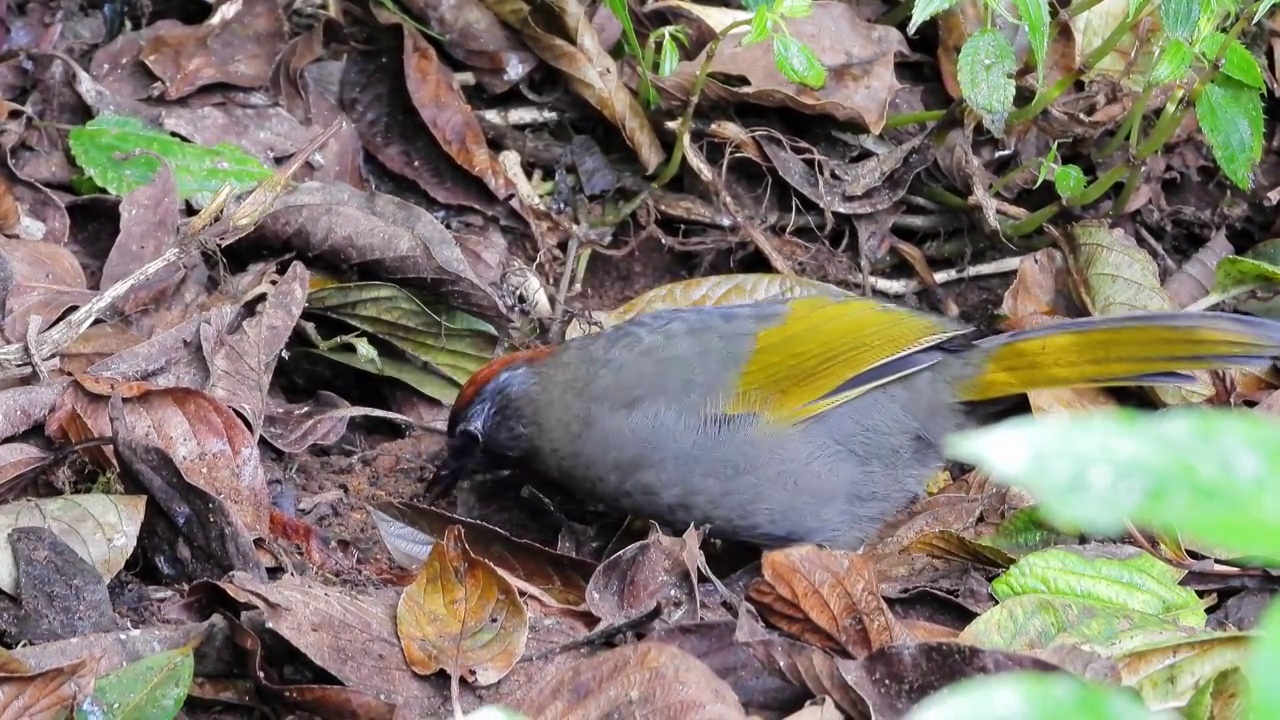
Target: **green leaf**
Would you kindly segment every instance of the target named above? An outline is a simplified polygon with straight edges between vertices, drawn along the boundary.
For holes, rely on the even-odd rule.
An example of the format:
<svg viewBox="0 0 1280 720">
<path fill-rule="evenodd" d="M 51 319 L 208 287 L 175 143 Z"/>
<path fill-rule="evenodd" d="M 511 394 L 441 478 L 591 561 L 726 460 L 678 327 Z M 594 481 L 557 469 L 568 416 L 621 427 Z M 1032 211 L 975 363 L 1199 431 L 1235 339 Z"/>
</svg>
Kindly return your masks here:
<svg viewBox="0 0 1280 720">
<path fill-rule="evenodd" d="M 1093 556 L 1058 548 L 1051 548 L 1029 554 L 1017 562 L 991 584 L 992 594 L 1002 602 L 1020 595 L 1043 594 L 1076 598 L 1104 603 L 1153 615 L 1167 617 L 1187 626 L 1204 627 L 1206 616 L 1196 593 L 1177 584 L 1184 573 L 1143 552 L 1125 559 Z"/>
<path fill-rule="evenodd" d="M 1268 284 L 1280 284 L 1280 266 L 1250 258 L 1232 255 L 1221 259 L 1215 269 L 1214 293 L 1225 293 L 1243 287 Z"/>
<path fill-rule="evenodd" d="M 769 0 L 743 0 L 743 7 L 745 10 L 754 12 L 760 8 L 768 8 L 770 4 Z"/>
<path fill-rule="evenodd" d="M 1119 606 L 1093 600 L 1045 594 L 1027 594 L 1016 596 L 983 613 L 966 627 L 959 637 L 960 641 L 997 649 L 1021 651 L 1042 649 L 1060 643 L 1108 646 L 1126 633 L 1136 630 L 1161 631 L 1176 631 L 1180 627 L 1171 620 Z"/>
<path fill-rule="evenodd" d="M 801 18 L 810 15 L 812 10 L 812 0 L 775 0 L 774 5 L 774 12 L 783 17 L 792 18 Z"/>
<path fill-rule="evenodd" d="M 1262 18 L 1266 17 L 1269 12 L 1276 4 L 1279 0 L 1265 0 L 1256 10 L 1252 23 L 1257 24 Z"/>
<path fill-rule="evenodd" d="M 1137 696 L 1126 690 L 1087 683 L 1065 673 L 1052 673 L 1017 671 L 971 678 L 949 686 L 925 699 L 905 716 L 904 720 L 1151 720 L 1159 716 L 1150 712 Z"/>
<path fill-rule="evenodd" d="M 790 81 L 813 89 L 820 89 L 825 85 L 826 69 L 809 47 L 789 35 L 780 34 L 773 37 L 773 48 L 775 63 L 780 72 Z"/>
<path fill-rule="evenodd" d="M 672 74 L 680 62 L 680 56 L 677 44 L 672 38 L 666 36 L 661 43 L 659 55 L 659 62 L 657 68 L 657 73 L 659 76 L 666 77 Z"/>
<path fill-rule="evenodd" d="M 454 381 L 430 370 L 399 359 L 382 357 L 377 362 L 364 360 L 357 353 L 348 351 L 302 348 L 295 352 L 310 353 L 378 376 L 391 378 L 402 382 L 421 393 L 448 405 L 453 403 L 460 388 Z"/>
<path fill-rule="evenodd" d="M 951 435 L 943 441 L 949 457 L 988 469 L 996 480 L 1025 488 L 1041 502 L 1041 512 L 1052 523 L 1108 536 L 1126 530 L 1126 520 L 1157 530 L 1176 530 L 1205 544 L 1243 554 L 1280 557 L 1280 441 L 1280 420 L 1250 411 L 1177 408 L 1158 413 L 1126 409 L 1085 414 L 1016 418 L 987 427 Z"/>
<path fill-rule="evenodd" d="M 1021 509 L 1006 517 L 992 534 L 979 538 L 982 543 L 999 549 L 1015 557 L 1020 557 L 1031 552 L 1055 545 L 1073 542 L 1077 538 L 1060 532 L 1044 523 L 1037 508 L 1033 506 Z"/>
<path fill-rule="evenodd" d="M 1035 62 L 1038 82 L 1043 83 L 1045 68 L 1045 62 L 1050 41 L 1049 30 L 1051 22 L 1049 5 L 1047 0 L 1013 0 L 1028 34 L 1028 38 Z"/>
<path fill-rule="evenodd" d="M 771 16 L 766 5 L 755 9 L 749 28 L 748 32 L 741 41 L 741 45 L 747 45 L 759 42 L 769 37 L 771 30 Z"/>
<path fill-rule="evenodd" d="M 1073 196 L 1084 190 L 1087 184 L 1086 177 L 1082 169 L 1073 164 L 1059 166 L 1055 169 L 1053 180 L 1055 189 L 1061 198 L 1065 199 Z"/>
<path fill-rule="evenodd" d="M 1162 0 L 1159 4 L 1159 13 L 1163 30 L 1168 36 L 1184 40 L 1190 40 L 1193 36 L 1201 15 L 1201 9 L 1200 0 Z"/>
<path fill-rule="evenodd" d="M 918 0 L 913 5 L 911 18 L 907 31 L 908 35 L 913 35 L 922 23 L 945 11 L 955 5 L 958 0 Z"/>
<path fill-rule="evenodd" d="M 313 291 L 309 294 L 305 311 L 337 319 L 393 345 L 445 377 L 460 385 L 494 356 L 498 343 L 495 329 L 482 321 L 455 309 L 427 306 L 403 288 L 388 283 L 363 282 L 328 286 Z"/>
<path fill-rule="evenodd" d="M 1258 629 L 1262 637 L 1255 645 L 1251 656 L 1246 663 L 1246 675 L 1250 680 L 1249 684 L 1251 692 L 1248 717 L 1259 719 L 1280 717 L 1280 683 L 1275 682 L 1280 676 L 1280 602 L 1273 601 L 1261 620 Z"/>
<path fill-rule="evenodd" d="M 212 147 L 189 143 L 134 118 L 103 114 L 85 125 L 69 130 L 69 145 L 76 162 L 94 182 L 113 194 L 121 196 L 150 182 L 159 168 L 160 157 L 171 166 L 180 197 L 204 205 L 225 184 L 229 184 L 237 191 L 247 190 L 272 176 L 274 171 L 239 148 L 225 143 Z"/>
<path fill-rule="evenodd" d="M 1238 668 L 1245 659 L 1254 638 L 1252 633 L 1232 631 L 1228 632 L 1204 632 L 1191 636 L 1170 635 L 1140 642 L 1119 652 L 1107 653 L 1120 671 L 1125 685 L 1135 688 L 1150 707 L 1180 707 L 1191 701 L 1197 690 L 1225 671 Z"/>
<path fill-rule="evenodd" d="M 101 677 L 96 681 L 93 696 L 102 714 L 94 716 L 106 720 L 168 720 L 176 716 L 187 696 L 192 682 L 194 663 L 191 648 L 184 647 L 143 658 Z M 83 717 L 78 707 L 77 718 Z"/>
<path fill-rule="evenodd" d="M 1185 77 L 1190 70 L 1194 55 L 1192 48 L 1186 41 L 1176 38 L 1172 38 L 1161 47 L 1155 64 L 1149 76 L 1149 86 L 1155 87 L 1180 80 Z"/>
<path fill-rule="evenodd" d="M 1196 117 L 1217 162 L 1227 176 L 1241 189 L 1248 190 L 1253 186 L 1252 168 L 1261 158 L 1263 135 L 1262 103 L 1258 92 L 1253 88 L 1229 77 L 1218 75 L 1210 84 L 1202 89 L 1195 102 Z"/>
<path fill-rule="evenodd" d="M 1267 89 L 1263 73 L 1256 59 L 1238 39 L 1232 39 L 1228 45 L 1223 57 L 1221 73 L 1261 92 Z M 1219 55 L 1222 43 L 1228 39 L 1227 35 L 1216 31 L 1205 37 L 1200 47 L 1205 63 L 1211 63 Z"/>
<path fill-rule="evenodd" d="M 1015 85 L 1012 76 L 1016 69 L 1016 61 L 1013 49 L 1003 34 L 996 30 L 986 29 L 973 34 L 964 44 L 959 55 L 957 67 L 957 77 L 965 101 L 983 116 L 985 124 L 994 132 L 1000 132 L 1003 128 L 1004 121 L 1012 107 Z"/>
</svg>

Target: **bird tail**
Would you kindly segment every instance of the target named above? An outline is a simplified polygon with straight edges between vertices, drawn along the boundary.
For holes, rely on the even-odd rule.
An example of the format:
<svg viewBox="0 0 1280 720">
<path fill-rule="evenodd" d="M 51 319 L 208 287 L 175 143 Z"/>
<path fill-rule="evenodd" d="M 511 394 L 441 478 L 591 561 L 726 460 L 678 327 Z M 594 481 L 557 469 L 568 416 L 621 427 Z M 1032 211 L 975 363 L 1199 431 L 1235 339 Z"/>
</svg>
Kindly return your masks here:
<svg viewBox="0 0 1280 720">
<path fill-rule="evenodd" d="M 1065 387 L 1145 385 L 1187 381 L 1186 371 L 1242 366 L 1264 366 L 1280 355 L 1280 321 L 1243 315 L 1211 312 L 1161 312 L 1067 320 L 991 337 L 978 342 L 969 359 L 977 361 L 957 384 L 961 399 L 969 401 L 990 399 L 1040 390 Z"/>
</svg>

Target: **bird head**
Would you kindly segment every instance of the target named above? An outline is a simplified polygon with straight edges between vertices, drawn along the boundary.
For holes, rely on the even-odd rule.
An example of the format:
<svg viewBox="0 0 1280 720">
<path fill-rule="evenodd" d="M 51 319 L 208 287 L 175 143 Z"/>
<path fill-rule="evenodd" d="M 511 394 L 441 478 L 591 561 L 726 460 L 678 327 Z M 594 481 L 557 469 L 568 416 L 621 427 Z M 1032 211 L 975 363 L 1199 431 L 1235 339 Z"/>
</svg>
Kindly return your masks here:
<svg viewBox="0 0 1280 720">
<path fill-rule="evenodd" d="M 536 381 L 534 368 L 552 351 L 551 346 L 512 353 L 491 361 L 473 374 L 459 391 L 448 419 L 446 455 L 436 469 L 430 484 L 438 490 L 433 495 L 449 491 L 481 458 L 498 459 L 519 457 L 527 451 L 529 440 L 529 426 L 525 415 L 529 394 Z"/>
</svg>

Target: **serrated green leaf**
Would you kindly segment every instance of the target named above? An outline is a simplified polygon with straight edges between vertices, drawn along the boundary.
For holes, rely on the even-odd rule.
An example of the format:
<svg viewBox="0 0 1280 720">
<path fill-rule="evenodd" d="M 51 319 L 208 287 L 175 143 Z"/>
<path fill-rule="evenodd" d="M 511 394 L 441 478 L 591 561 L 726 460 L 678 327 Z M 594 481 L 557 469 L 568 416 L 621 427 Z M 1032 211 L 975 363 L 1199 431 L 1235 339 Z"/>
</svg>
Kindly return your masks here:
<svg viewBox="0 0 1280 720">
<path fill-rule="evenodd" d="M 988 128 L 997 133 L 1003 130 L 1004 121 L 1012 107 L 1015 90 L 1015 84 L 1012 76 L 1016 69 L 1016 60 L 1013 49 L 1002 33 L 993 29 L 985 29 L 970 36 L 961 49 L 957 65 L 957 76 L 964 99 L 971 107 L 982 115 Z"/>
<path fill-rule="evenodd" d="M 1029 42 L 1035 62 L 1038 82 L 1042 83 L 1044 78 L 1045 65 L 1050 39 L 1049 32 L 1051 21 L 1049 4 L 1047 0 L 1014 0 L 1019 16 L 1027 32 Z"/>
<path fill-rule="evenodd" d="M 1065 199 L 1071 197 L 1084 190 L 1087 184 L 1086 176 L 1081 169 L 1073 164 L 1059 166 L 1055 169 L 1053 181 L 1055 189 L 1061 198 Z"/>
<path fill-rule="evenodd" d="M 169 720 L 177 715 L 189 692 L 193 677 L 194 663 L 191 648 L 183 647 L 147 657 L 100 677 L 95 683 L 93 697 L 101 713 L 94 716 L 103 720 Z"/>
<path fill-rule="evenodd" d="M 741 45 L 747 45 L 762 41 L 770 35 L 771 27 L 771 17 L 766 6 L 760 6 L 754 11 L 748 31 L 741 41 Z"/>
<path fill-rule="evenodd" d="M 1178 531 L 1184 536 L 1226 551 L 1280 558 L 1280 458 L 1280 421 L 1261 413 L 1201 408 L 1175 408 L 1157 414 L 1129 409 L 1084 414 L 1017 418 L 975 430 L 951 435 L 943 441 L 949 457 L 988 469 L 997 481 L 1023 487 L 1039 500 L 1041 511 L 1050 522 L 1105 535 L 1123 532 L 1129 519 L 1141 527 Z"/>
<path fill-rule="evenodd" d="M 1055 545 L 1073 542 L 1077 540 L 1076 536 L 1066 534 L 1051 527 L 1043 521 L 1037 508 L 1033 506 L 1021 509 L 1006 517 L 992 534 L 979 538 L 980 542 L 1002 550 L 1012 556 L 1017 557 Z"/>
<path fill-rule="evenodd" d="M 1088 683 L 1066 673 L 1052 673 L 1017 671 L 971 678 L 954 684 L 926 698 L 905 716 L 904 720 L 1149 720 L 1177 716 L 1151 713 L 1137 696 L 1123 689 Z"/>
<path fill-rule="evenodd" d="M 1215 269 L 1214 293 L 1226 293 L 1241 287 L 1265 284 L 1280 284 L 1280 268 L 1270 263 L 1250 258 L 1232 255 L 1221 259 Z"/>
<path fill-rule="evenodd" d="M 774 7 L 774 12 L 783 17 L 792 18 L 801 18 L 810 15 L 812 10 L 812 0 L 775 0 Z"/>
<path fill-rule="evenodd" d="M 1251 655 L 1246 664 L 1246 673 L 1251 691 L 1248 718 L 1280 718 L 1280 683 L 1276 683 L 1276 678 L 1280 678 L 1280 602 L 1273 601 L 1261 619 L 1258 629 L 1263 638 L 1255 644 Z"/>
<path fill-rule="evenodd" d="M 1159 54 L 1149 77 L 1149 86 L 1158 86 L 1177 81 L 1185 77 L 1190 70 L 1194 55 L 1192 48 L 1186 41 L 1176 38 L 1172 38 L 1160 48 Z"/>
<path fill-rule="evenodd" d="M 161 157 L 172 168 L 180 198 L 206 204 L 225 183 L 237 191 L 248 190 L 273 175 L 273 170 L 239 148 L 225 143 L 212 147 L 191 144 L 134 118 L 103 114 L 85 125 L 69 130 L 69 145 L 75 161 L 93 181 L 114 195 L 121 196 L 150 182 L 159 168 Z"/>
<path fill-rule="evenodd" d="M 1263 116 L 1261 99 L 1257 90 L 1232 78 L 1219 75 L 1201 91 L 1195 102 L 1196 118 L 1217 162 L 1227 176 L 1241 189 L 1248 190 L 1253 187 L 1252 169 L 1261 157 L 1263 137 Z"/>
<path fill-rule="evenodd" d="M 955 5 L 958 0 L 919 0 L 913 4 L 911 18 L 907 31 L 907 35 L 913 35 L 919 27 L 924 22 L 940 14 Z"/>
<path fill-rule="evenodd" d="M 1168 36 L 1184 40 L 1189 40 L 1193 37 L 1201 16 L 1201 7 L 1200 0 L 1162 0 L 1159 4 L 1159 13 L 1163 30 Z"/>
<path fill-rule="evenodd" d="M 960 641 L 991 648 L 1020 651 L 1042 649 L 1056 644 L 1065 643 L 1104 647 L 1114 642 L 1128 632 L 1143 630 L 1177 631 L 1179 626 L 1170 620 L 1146 613 L 1092 600 L 1047 594 L 1027 594 L 1013 597 L 979 616 L 958 636 Z"/>
<path fill-rule="evenodd" d="M 1172 568 L 1146 553 L 1123 559 L 1093 556 L 1058 548 L 1050 548 L 1026 555 L 992 583 L 992 594 L 1002 602 L 1020 595 L 1041 594 L 1082 599 L 1169 618 L 1189 627 L 1203 627 L 1207 619 L 1195 592 L 1176 584 L 1184 572 Z"/>
<path fill-rule="evenodd" d="M 780 34 L 773 37 L 773 48 L 775 63 L 780 71 L 789 81 L 814 89 L 820 89 L 825 85 L 826 75 L 826 68 L 809 47 L 789 35 Z"/>
<path fill-rule="evenodd" d="M 1262 70 L 1256 59 L 1238 39 L 1232 39 L 1228 45 L 1223 57 L 1221 73 L 1261 92 L 1267 88 Z M 1206 63 L 1212 62 L 1219 54 L 1222 43 L 1229 38 L 1226 34 L 1215 32 L 1205 36 L 1201 46 L 1202 55 Z"/>
</svg>

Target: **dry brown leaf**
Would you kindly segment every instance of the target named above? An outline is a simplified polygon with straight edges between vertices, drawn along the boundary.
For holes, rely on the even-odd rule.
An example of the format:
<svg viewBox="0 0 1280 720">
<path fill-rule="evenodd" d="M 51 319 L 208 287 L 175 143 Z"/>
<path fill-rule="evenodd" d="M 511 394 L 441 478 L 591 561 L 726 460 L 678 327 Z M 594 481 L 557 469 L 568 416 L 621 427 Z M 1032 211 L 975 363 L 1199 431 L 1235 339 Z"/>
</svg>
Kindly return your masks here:
<svg viewBox="0 0 1280 720">
<path fill-rule="evenodd" d="M 506 91 L 516 84 L 538 65 L 538 59 L 521 40 L 520 36 L 502 24 L 493 13 L 478 0 L 407 0 L 401 4 L 410 15 L 424 21 L 427 26 L 439 36 L 442 47 L 450 55 L 475 69 L 478 81 L 491 93 L 495 95 Z"/>
<path fill-rule="evenodd" d="M 616 624 L 639 616 L 660 605 L 663 617 L 672 622 L 697 618 L 698 609 L 696 566 L 691 569 L 685 558 L 688 541 L 654 532 L 646 539 L 633 544 L 602 562 L 591 578 L 586 590 L 586 604 L 589 610 L 607 624 Z"/>
<path fill-rule="evenodd" d="M 621 647 L 583 659 L 556 672 L 529 696 L 516 703 L 516 709 L 536 720 L 600 720 L 617 717 L 642 717 L 648 720 L 685 720 L 691 717 L 724 720 L 746 719 L 745 712 L 729 686 L 693 656 L 675 647 L 657 642 L 645 642 Z"/>
<path fill-rule="evenodd" d="M 831 637 L 852 657 L 859 658 L 881 647 L 910 640 L 910 635 L 888 608 L 880 596 L 871 559 L 858 553 L 823 549 L 812 544 L 765 552 L 762 561 L 763 580 L 791 605 L 801 610 L 808 621 Z M 751 600 L 759 598 L 753 586 Z"/>
<path fill-rule="evenodd" d="M 65 247 L 42 241 L 0 238 L 0 289 L 3 293 L 5 336 L 12 342 L 21 342 L 26 338 L 29 319 L 37 315 L 41 317 L 40 330 L 46 329 L 69 308 L 82 304 L 93 298 L 96 293 L 88 291 L 84 272 L 74 254 Z"/>
<path fill-rule="evenodd" d="M 521 0 L 486 0 L 486 4 L 503 22 L 520 31 L 527 44 L 541 59 L 564 74 L 570 87 L 615 125 L 635 152 L 646 173 L 654 172 L 667 156 L 637 99 L 622 81 L 615 61 L 601 45 L 583 4 L 576 0 L 555 0 L 545 4 L 556 11 L 556 18 L 532 17 L 533 9 Z M 559 26 L 568 40 L 550 34 L 545 28 Z"/>
<path fill-rule="evenodd" d="M 413 582 L 403 593 L 397 607 L 397 630 L 406 659 L 413 670 L 421 675 L 430 675 L 442 670 L 480 686 L 490 685 L 502 679 L 522 657 L 529 632 L 528 616 L 515 588 L 494 566 L 474 555 L 467 546 L 461 527 L 453 525 L 435 546 Z"/>
<path fill-rule="evenodd" d="M 778 70 L 770 43 L 738 44 L 745 27 L 722 43 L 712 63 L 702 97 L 715 103 L 749 102 L 770 107 L 785 107 L 809 114 L 829 115 L 841 121 L 857 123 L 877 134 L 883 128 L 890 102 L 901 87 L 894 74 L 895 56 L 909 52 L 905 39 L 896 28 L 861 20 L 852 6 L 840 2 L 821 1 L 813 3 L 811 15 L 787 20 L 787 33 L 811 49 L 828 72 L 826 86 L 817 91 L 791 83 Z M 705 59 L 705 51 L 696 58 L 679 64 L 672 76 L 653 80 L 669 102 L 682 103 L 688 98 L 695 78 Z M 720 82 L 717 77 L 734 79 L 732 83 Z"/>
<path fill-rule="evenodd" d="M 927 532 L 915 538 L 907 547 L 911 551 L 924 553 L 936 557 L 1003 569 L 1012 565 L 1016 559 L 1001 549 L 972 540 L 952 530 L 943 529 Z"/>
<path fill-rule="evenodd" d="M 161 162 L 153 180 L 125 194 L 120 204 L 120 231 L 104 264 L 98 287 L 105 290 L 157 258 L 176 241 L 179 222 L 182 216 L 175 179 L 168 163 Z M 175 263 L 148 281 L 131 289 L 127 295 L 119 301 L 121 315 L 131 315 L 161 302 L 181 278 L 182 270 Z"/>
<path fill-rule="evenodd" d="M 11 236 L 16 234 L 19 230 L 22 217 L 18 200 L 15 196 L 9 183 L 0 178 L 0 233 Z"/>
<path fill-rule="evenodd" d="M 90 696 L 94 687 L 98 661 L 93 657 L 86 657 L 65 665 L 30 674 L 8 673 L 0 674 L 0 720 L 59 720 L 67 715 L 75 703 Z"/>
<path fill-rule="evenodd" d="M 218 83 L 255 88 L 267 85 L 272 67 L 287 41 L 286 25 L 278 3 L 273 0 L 226 0 L 218 3 L 213 13 L 202 25 L 172 27 L 150 34 L 143 43 L 139 58 L 165 83 L 165 98 L 172 100 L 186 96 L 205 86 Z"/>
</svg>

